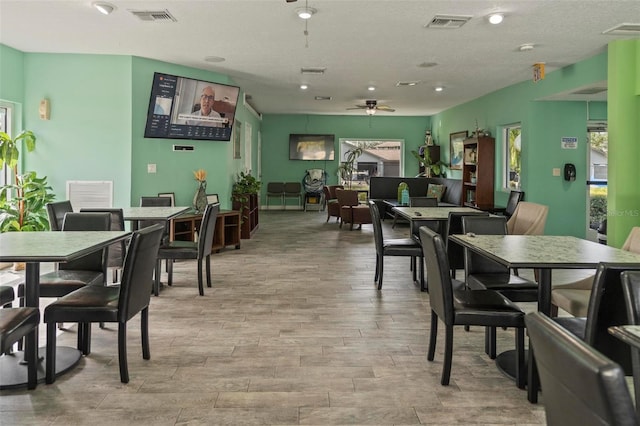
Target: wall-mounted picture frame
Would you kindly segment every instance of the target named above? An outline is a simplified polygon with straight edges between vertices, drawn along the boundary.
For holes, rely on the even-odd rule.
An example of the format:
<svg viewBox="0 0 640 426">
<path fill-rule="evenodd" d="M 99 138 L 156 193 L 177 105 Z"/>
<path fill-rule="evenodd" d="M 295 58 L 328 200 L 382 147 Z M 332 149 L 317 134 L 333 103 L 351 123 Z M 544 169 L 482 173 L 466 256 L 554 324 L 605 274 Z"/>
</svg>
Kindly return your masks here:
<svg viewBox="0 0 640 426">
<path fill-rule="evenodd" d="M 450 164 L 449 168 L 452 170 L 462 170 L 463 159 L 464 151 L 464 146 L 463 142 L 468 136 L 468 131 L 458 131 L 450 134 Z"/>
<path fill-rule="evenodd" d="M 233 130 L 233 159 L 241 159 L 241 135 L 242 123 L 236 119 Z"/>
</svg>

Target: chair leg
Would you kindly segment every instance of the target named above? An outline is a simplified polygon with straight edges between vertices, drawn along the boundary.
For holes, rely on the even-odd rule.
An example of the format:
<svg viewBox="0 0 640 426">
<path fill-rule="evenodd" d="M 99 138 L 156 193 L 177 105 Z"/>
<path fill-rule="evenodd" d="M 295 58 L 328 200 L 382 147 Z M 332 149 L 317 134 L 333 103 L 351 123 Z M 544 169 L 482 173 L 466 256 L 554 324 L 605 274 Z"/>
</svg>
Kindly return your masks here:
<svg viewBox="0 0 640 426">
<path fill-rule="evenodd" d="M 453 325 L 445 325 L 445 353 L 444 362 L 441 380 L 441 385 L 448 386 L 450 381 L 450 377 L 452 362 L 453 340 Z"/>
<path fill-rule="evenodd" d="M 198 271 L 198 287 L 200 296 L 204 296 L 203 282 L 202 271 L 202 260 L 198 259 L 197 263 Z"/>
<path fill-rule="evenodd" d="M 438 318 L 436 313 L 432 309 L 431 314 L 431 323 L 430 336 L 430 340 L 427 358 L 429 361 L 433 361 L 434 359 L 436 344 L 437 333 L 438 323 Z"/>
<path fill-rule="evenodd" d="M 148 307 L 141 310 L 141 331 L 142 345 L 143 359 L 148 360 L 150 359 L 149 330 L 148 332 Z"/>
<path fill-rule="evenodd" d="M 152 284 L 152 289 L 154 296 L 158 296 L 159 294 L 159 289 L 161 273 L 161 259 L 158 259 L 156 263 L 153 285 Z"/>
<path fill-rule="evenodd" d="M 56 322 L 48 322 L 47 325 L 46 357 L 45 383 L 49 384 L 54 383 L 55 379 L 56 348 Z"/>
<path fill-rule="evenodd" d="M 384 258 L 383 254 L 382 256 L 381 254 L 378 270 L 379 274 L 378 275 L 378 290 L 381 290 L 383 282 L 384 259 Z"/>
<path fill-rule="evenodd" d="M 525 388 L 526 382 L 525 354 L 524 345 L 524 328 L 516 328 L 516 341 L 515 343 L 517 359 L 516 368 L 516 384 L 518 388 L 523 389 Z"/>
<path fill-rule="evenodd" d="M 121 382 L 124 383 L 128 383 L 129 379 L 127 358 L 126 337 L 127 332 L 126 327 L 126 322 L 118 322 L 118 348 L 119 366 Z"/>
<path fill-rule="evenodd" d="M 173 263 L 174 263 L 173 259 L 167 259 L 167 266 L 168 264 L 167 272 L 168 276 L 167 283 L 168 286 L 172 286 L 173 268 Z"/>
<path fill-rule="evenodd" d="M 496 359 L 496 327 L 487 326 L 485 329 L 485 353 L 492 359 Z"/>
<path fill-rule="evenodd" d="M 205 260 L 206 264 L 206 273 L 207 283 L 207 287 L 211 288 L 212 286 L 211 273 L 211 256 L 209 255 L 207 255 Z"/>
<path fill-rule="evenodd" d="M 27 385 L 28 389 L 35 389 L 37 385 L 37 377 L 38 347 L 36 339 L 37 339 L 37 327 L 29 332 L 25 337 L 25 357 L 27 364 Z"/>
<path fill-rule="evenodd" d="M 420 266 L 419 270 L 420 280 L 420 287 L 422 292 L 428 291 L 425 275 L 424 259 L 423 257 L 419 257 Z"/>
<path fill-rule="evenodd" d="M 376 264 L 375 269 L 374 282 L 378 283 L 377 282 L 379 277 L 379 269 L 380 257 L 377 253 L 376 255 Z"/>
</svg>

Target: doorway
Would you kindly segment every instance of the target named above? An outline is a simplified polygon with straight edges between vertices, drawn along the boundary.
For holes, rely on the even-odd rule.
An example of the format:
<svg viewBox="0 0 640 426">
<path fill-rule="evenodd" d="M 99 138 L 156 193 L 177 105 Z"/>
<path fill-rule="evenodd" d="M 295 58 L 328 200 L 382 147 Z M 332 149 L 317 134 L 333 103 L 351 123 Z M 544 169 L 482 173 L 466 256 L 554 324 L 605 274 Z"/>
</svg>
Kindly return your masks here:
<svg viewBox="0 0 640 426">
<path fill-rule="evenodd" d="M 608 139 L 607 122 L 589 122 L 587 130 L 588 149 L 587 152 L 587 163 L 589 167 L 586 192 L 588 209 L 587 214 L 587 228 L 586 235 L 589 240 L 606 243 L 607 194 L 608 148 Z"/>
</svg>

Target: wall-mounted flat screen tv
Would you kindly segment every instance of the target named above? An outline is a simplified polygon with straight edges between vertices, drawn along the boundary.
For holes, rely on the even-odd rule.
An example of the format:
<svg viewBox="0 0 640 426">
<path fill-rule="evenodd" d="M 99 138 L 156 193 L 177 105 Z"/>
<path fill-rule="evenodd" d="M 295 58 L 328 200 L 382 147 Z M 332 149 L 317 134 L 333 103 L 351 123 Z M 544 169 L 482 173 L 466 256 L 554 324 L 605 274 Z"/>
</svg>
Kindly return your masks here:
<svg viewBox="0 0 640 426">
<path fill-rule="evenodd" d="M 233 127 L 240 87 L 165 74 L 156 72 L 154 74 L 144 136 L 146 138 L 187 139 L 199 140 L 230 141 Z"/>
<path fill-rule="evenodd" d="M 331 134 L 290 134 L 289 139 L 289 160 L 334 160 L 334 155 L 335 135 Z"/>
</svg>

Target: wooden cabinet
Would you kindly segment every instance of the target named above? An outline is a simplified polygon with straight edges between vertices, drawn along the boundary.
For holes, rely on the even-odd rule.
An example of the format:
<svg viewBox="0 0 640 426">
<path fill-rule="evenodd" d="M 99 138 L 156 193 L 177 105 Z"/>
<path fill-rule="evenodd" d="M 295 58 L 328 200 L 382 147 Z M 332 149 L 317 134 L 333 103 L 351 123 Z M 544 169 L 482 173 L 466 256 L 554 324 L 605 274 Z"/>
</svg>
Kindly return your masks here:
<svg viewBox="0 0 640 426">
<path fill-rule="evenodd" d="M 492 209 L 494 202 L 495 160 L 495 142 L 494 138 L 486 136 L 468 138 L 464 142 L 464 150 L 462 175 L 463 185 L 463 205 L 467 206 L 476 207 L 485 210 Z"/>
<path fill-rule="evenodd" d="M 241 239 L 250 239 L 253 234 L 257 231 L 259 223 L 259 215 L 258 194 L 247 194 L 243 196 L 247 200 L 244 204 L 238 201 L 233 201 L 233 209 L 241 211 Z"/>
<path fill-rule="evenodd" d="M 218 213 L 216 220 L 214 235 L 214 239 L 212 247 L 216 252 L 227 246 L 235 246 L 236 250 L 240 248 L 240 212 L 233 210 L 223 210 Z M 196 232 L 199 233 L 202 219 L 202 215 L 198 214 L 184 214 L 171 220 L 170 225 L 170 237 L 171 241 L 194 241 Z"/>
</svg>

